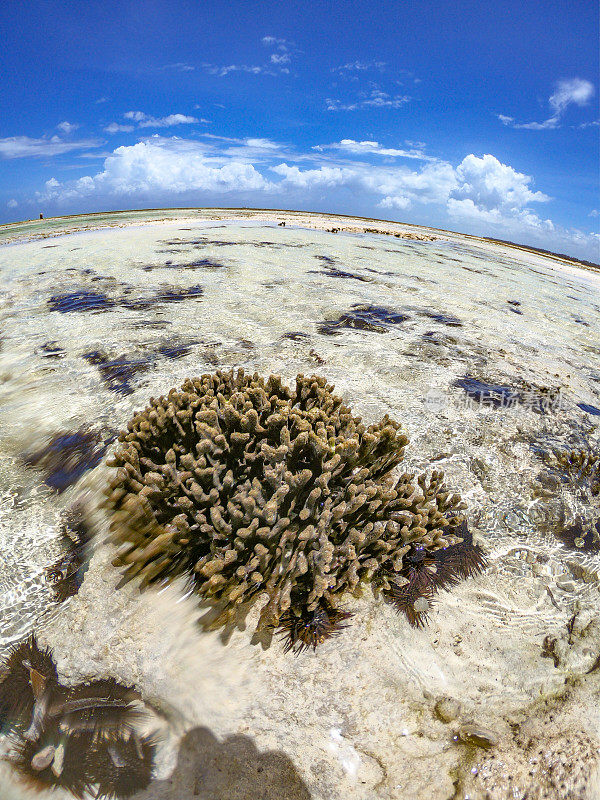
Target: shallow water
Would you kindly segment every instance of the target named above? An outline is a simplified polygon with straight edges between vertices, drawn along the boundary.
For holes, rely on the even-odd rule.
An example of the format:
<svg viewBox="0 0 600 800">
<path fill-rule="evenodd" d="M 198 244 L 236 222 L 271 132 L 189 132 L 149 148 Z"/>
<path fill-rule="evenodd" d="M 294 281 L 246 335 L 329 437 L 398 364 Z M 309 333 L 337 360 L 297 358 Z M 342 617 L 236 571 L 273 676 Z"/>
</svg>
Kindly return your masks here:
<svg viewBox="0 0 600 800">
<path fill-rule="evenodd" d="M 0 231 L 0 344 L 0 648 L 31 630 L 39 620 L 57 612 L 43 571 L 60 554 L 60 512 L 72 503 L 95 465 L 133 413 L 189 376 L 232 367 L 282 374 L 288 382 L 299 372 L 324 374 L 354 411 L 371 423 L 387 413 L 401 421 L 410 439 L 405 458 L 409 469 L 443 468 L 450 484 L 468 500 L 471 524 L 490 557 L 490 571 L 462 595 L 446 594 L 440 604 L 506 630 L 507 642 L 517 635 L 534 640 L 565 625 L 576 609 L 598 607 L 599 554 L 566 547 L 543 521 L 534 481 L 545 468 L 540 453 L 551 449 L 598 448 L 598 418 L 591 409 L 600 408 L 600 351 L 596 336 L 600 321 L 600 276 L 542 256 L 450 236 L 426 243 L 372 234 L 332 233 L 259 221 L 197 220 L 183 212 L 166 212 L 159 222 L 135 225 L 159 214 L 116 215 L 78 220 L 76 225 L 128 225 L 63 233 L 64 223 L 48 221 L 42 231 L 51 238 L 14 241 L 15 229 Z M 438 668 L 391 633 L 386 641 L 400 668 L 417 685 L 429 686 Z M 598 506 L 566 484 L 560 489 L 564 509 L 591 522 L 600 517 Z M 507 677 L 503 690 L 495 685 L 503 654 L 476 667 L 482 686 L 508 698 L 522 690 Z M 17 231 L 25 237 L 40 231 L 38 223 Z M 77 434 L 79 446 L 67 448 Z"/>
</svg>

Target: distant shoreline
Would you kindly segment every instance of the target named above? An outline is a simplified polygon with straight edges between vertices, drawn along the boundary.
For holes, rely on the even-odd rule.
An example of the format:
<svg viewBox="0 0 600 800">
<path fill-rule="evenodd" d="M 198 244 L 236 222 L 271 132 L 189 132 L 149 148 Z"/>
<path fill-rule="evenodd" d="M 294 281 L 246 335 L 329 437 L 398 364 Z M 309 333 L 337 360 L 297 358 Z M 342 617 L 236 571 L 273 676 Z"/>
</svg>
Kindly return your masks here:
<svg viewBox="0 0 600 800">
<path fill-rule="evenodd" d="M 596 272 L 600 272 L 600 263 L 592 262 L 537 247 L 491 237 L 483 237 L 465 233 L 427 226 L 378 218 L 329 212 L 320 212 L 289 209 L 246 207 L 207 207 L 186 206 L 180 207 L 145 208 L 137 209 L 123 209 L 47 217 L 0 224 L 0 232 L 15 226 L 39 223 L 41 227 L 47 222 L 61 220 L 75 220 L 80 218 L 109 216 L 126 214 L 179 211 L 204 212 L 213 213 L 241 212 L 250 215 L 270 214 L 306 216 L 331 220 L 352 220 L 396 226 L 425 231 L 432 234 L 458 236 L 477 241 L 500 245 L 566 262 L 579 267 Z M 397 231 L 381 230 L 376 233 L 394 235 Z"/>
</svg>

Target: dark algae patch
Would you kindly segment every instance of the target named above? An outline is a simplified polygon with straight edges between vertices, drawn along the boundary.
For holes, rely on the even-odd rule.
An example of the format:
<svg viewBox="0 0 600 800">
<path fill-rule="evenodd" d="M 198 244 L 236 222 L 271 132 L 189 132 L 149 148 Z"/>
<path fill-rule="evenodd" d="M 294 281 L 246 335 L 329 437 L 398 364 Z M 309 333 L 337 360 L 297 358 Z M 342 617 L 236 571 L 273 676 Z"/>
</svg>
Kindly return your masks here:
<svg viewBox="0 0 600 800">
<path fill-rule="evenodd" d="M 170 359 L 175 360 L 187 356 L 191 351 L 192 344 L 168 344 L 166 343 L 159 346 L 157 352 L 164 357 Z"/>
<path fill-rule="evenodd" d="M 81 290 L 65 294 L 59 294 L 52 296 L 48 302 L 49 307 L 51 311 L 57 311 L 61 313 L 69 313 L 91 311 L 102 312 L 110 309 L 115 306 L 115 302 L 103 293 L 90 291 Z"/>
<path fill-rule="evenodd" d="M 39 351 L 43 358 L 60 358 L 64 357 L 65 353 L 64 349 L 59 346 L 57 341 L 49 341 L 40 346 Z"/>
<path fill-rule="evenodd" d="M 165 264 L 149 265 L 142 267 L 143 270 L 148 272 L 161 269 L 184 270 L 209 269 L 221 269 L 225 268 L 223 264 L 207 258 L 187 263 L 174 263 L 170 261 L 165 262 Z"/>
<path fill-rule="evenodd" d="M 340 270 L 335 267 L 331 266 L 322 270 L 309 270 L 309 273 L 325 275 L 329 277 L 352 279 L 364 282 L 373 282 L 373 279 L 365 277 L 349 272 Z"/>
<path fill-rule="evenodd" d="M 337 320 L 327 320 L 319 324 L 318 329 L 319 333 L 326 335 L 337 335 L 344 328 L 373 332 L 384 333 L 388 332 L 389 326 L 399 324 L 408 320 L 409 315 L 379 306 L 358 304 L 353 306 L 351 310 L 342 314 Z"/>
<path fill-rule="evenodd" d="M 462 321 L 458 318 L 452 315 L 430 310 L 426 310 L 421 312 L 422 315 L 434 321 L 450 327 L 462 327 L 463 325 Z"/>
<path fill-rule="evenodd" d="M 456 380 L 453 385 L 458 388 L 462 388 L 467 394 L 469 398 L 484 406 L 503 407 L 514 406 L 521 398 L 521 394 L 509 386 L 489 384 L 475 378 L 466 376 Z"/>
<path fill-rule="evenodd" d="M 125 356 L 110 359 L 106 354 L 99 351 L 91 351 L 84 354 L 83 358 L 89 363 L 97 367 L 104 383 L 111 391 L 124 396 L 132 394 L 134 390 L 130 383 L 139 372 L 147 371 L 150 363 L 146 360 L 133 360 Z"/>
<path fill-rule="evenodd" d="M 61 493 L 81 478 L 86 471 L 93 468 L 99 464 L 105 452 L 109 442 L 103 442 L 99 434 L 83 428 L 78 431 L 61 433 L 52 438 L 46 446 L 25 456 L 25 464 L 41 469 L 45 474 L 45 484 Z"/>
<path fill-rule="evenodd" d="M 127 297 L 123 298 L 120 302 L 122 306 L 128 309 L 137 311 L 142 310 L 149 310 L 157 307 L 162 304 L 180 302 L 190 299 L 196 299 L 202 297 L 203 293 L 203 288 L 197 285 L 183 288 L 171 287 L 166 287 L 150 296 L 133 298 Z"/>
<path fill-rule="evenodd" d="M 577 403 L 577 407 L 589 414 L 596 416 L 600 416 L 600 409 L 592 405 L 584 403 Z"/>
</svg>

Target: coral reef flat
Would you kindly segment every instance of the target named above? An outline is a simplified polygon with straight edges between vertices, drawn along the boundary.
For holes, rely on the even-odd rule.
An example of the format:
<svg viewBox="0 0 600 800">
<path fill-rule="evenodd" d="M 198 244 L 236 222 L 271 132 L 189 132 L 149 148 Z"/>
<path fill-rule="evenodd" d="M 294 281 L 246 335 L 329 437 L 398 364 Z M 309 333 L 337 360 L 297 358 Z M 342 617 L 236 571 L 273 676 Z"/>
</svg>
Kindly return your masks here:
<svg viewBox="0 0 600 800">
<path fill-rule="evenodd" d="M 597 479 L 600 448 L 600 271 L 563 257 L 453 233 L 373 220 L 283 211 L 172 209 L 52 219 L 0 226 L 0 656 L 34 630 L 41 647 L 52 647 L 59 679 L 66 686 L 107 676 L 136 689 L 165 721 L 165 734 L 157 748 L 155 781 L 135 797 L 141 800 L 193 797 L 284 797 L 326 800 L 507 800 L 515 798 L 594 800 L 600 796 L 600 504 Z M 447 484 L 465 500 L 470 533 L 488 558 L 485 571 L 436 596 L 424 627 L 411 627 L 406 617 L 371 591 L 345 601 L 353 630 L 294 656 L 276 636 L 268 648 L 251 642 L 261 609 L 253 607 L 243 627 L 206 633 L 197 621 L 204 612 L 185 580 L 140 592 L 133 580 L 120 588 L 106 510 L 98 506 L 111 471 L 106 462 L 132 415 L 189 378 L 241 366 L 247 373 L 278 374 L 288 386 L 298 373 L 322 375 L 367 426 L 387 415 L 400 422 L 409 440 L 403 467 L 414 473 L 443 469 Z M 97 542 L 69 598 L 59 603 L 47 573 L 52 564 L 70 564 L 64 528 L 74 508 Z M 9 764 L 0 760 L 0 786 L 9 800 L 36 796 L 20 784 Z M 46 796 L 60 800 L 69 796 L 59 788 Z"/>
</svg>

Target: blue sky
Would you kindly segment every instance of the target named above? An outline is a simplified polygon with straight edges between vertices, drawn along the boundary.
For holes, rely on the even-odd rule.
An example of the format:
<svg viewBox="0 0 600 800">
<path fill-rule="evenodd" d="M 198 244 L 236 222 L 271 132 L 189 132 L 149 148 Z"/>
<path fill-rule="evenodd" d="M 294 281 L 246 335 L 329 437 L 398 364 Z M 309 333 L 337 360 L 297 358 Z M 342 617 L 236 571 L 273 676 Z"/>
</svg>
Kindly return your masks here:
<svg viewBox="0 0 600 800">
<path fill-rule="evenodd" d="M 8 0 L 0 9 L 3 44 L 0 55 L 0 221 L 121 208 L 198 205 L 238 205 L 315 210 L 379 217 L 508 239 L 599 261 L 598 2 L 533 0 L 422 2 L 234 2 L 206 0 L 88 0 Z"/>
</svg>

